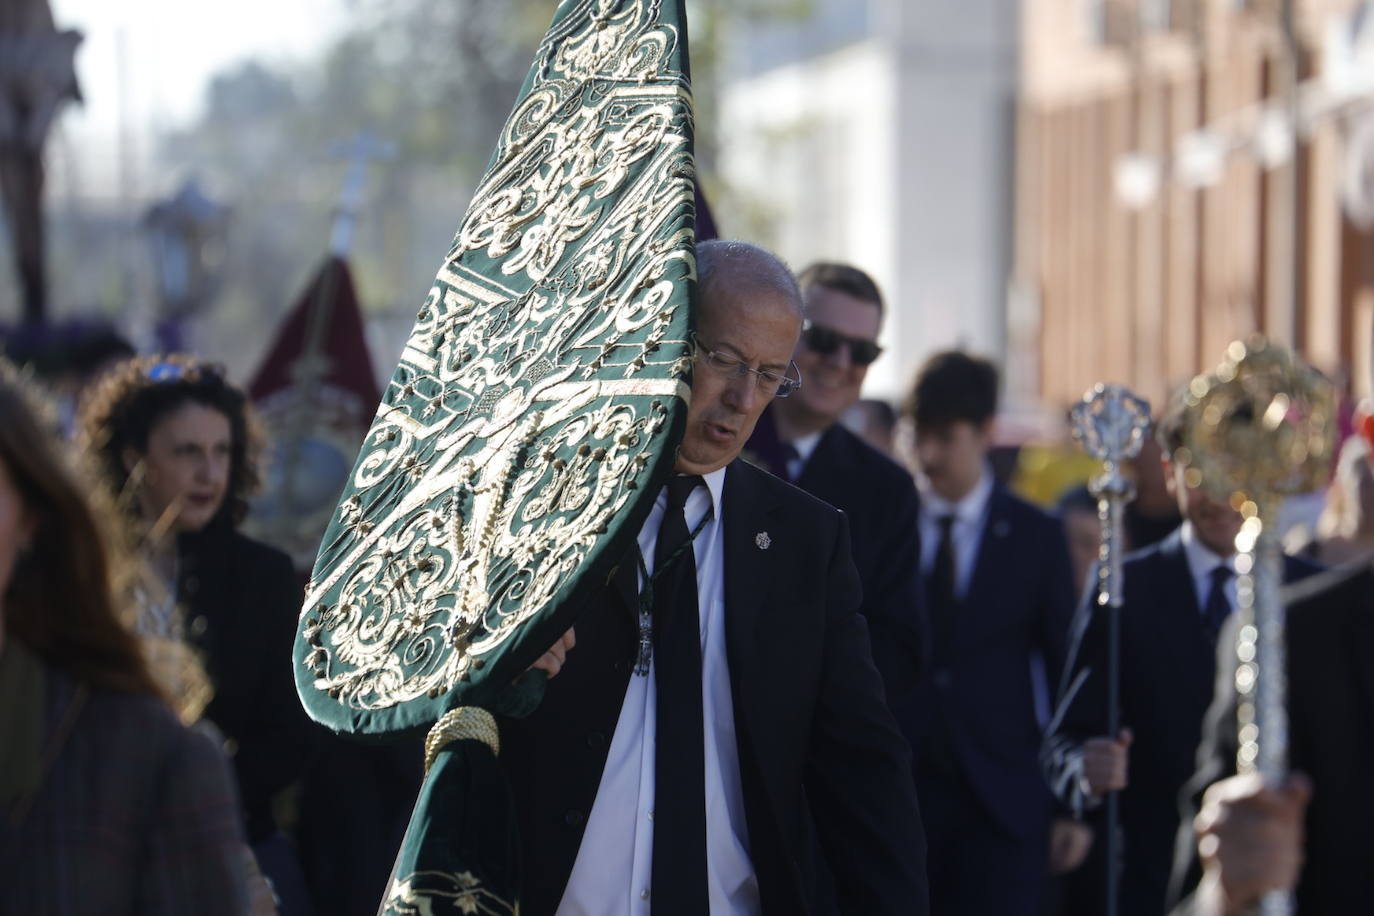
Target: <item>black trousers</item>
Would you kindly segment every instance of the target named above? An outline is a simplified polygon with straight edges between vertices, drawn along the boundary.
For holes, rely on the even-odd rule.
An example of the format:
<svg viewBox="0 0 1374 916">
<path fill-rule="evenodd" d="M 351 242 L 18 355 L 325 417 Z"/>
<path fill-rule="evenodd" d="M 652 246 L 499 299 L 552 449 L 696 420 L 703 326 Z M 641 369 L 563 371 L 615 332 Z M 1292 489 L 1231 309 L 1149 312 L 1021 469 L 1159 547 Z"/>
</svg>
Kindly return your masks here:
<svg viewBox="0 0 1374 916">
<path fill-rule="evenodd" d="M 928 867 L 932 916 L 1038 916 L 1047 881 L 1048 859 L 1048 826 L 1028 837 L 1015 837 L 990 816 L 961 775 L 939 767 L 926 767 L 917 777 L 917 789 L 928 841 Z"/>
</svg>

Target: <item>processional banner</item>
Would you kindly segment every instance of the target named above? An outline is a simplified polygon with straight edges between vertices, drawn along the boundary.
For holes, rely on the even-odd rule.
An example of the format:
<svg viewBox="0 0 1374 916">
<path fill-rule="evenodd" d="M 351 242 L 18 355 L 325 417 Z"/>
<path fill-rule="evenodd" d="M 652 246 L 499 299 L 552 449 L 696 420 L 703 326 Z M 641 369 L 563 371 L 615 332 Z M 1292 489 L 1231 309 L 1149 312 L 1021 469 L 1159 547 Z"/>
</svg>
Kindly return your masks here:
<svg viewBox="0 0 1374 916">
<path fill-rule="evenodd" d="M 383 907 L 385 913 L 505 913 L 518 909 L 513 815 L 495 756 L 500 744 L 491 713 L 520 714 L 538 703 L 544 675 L 525 671 L 573 622 L 577 613 L 629 549 L 660 485 L 671 472 L 689 397 L 691 298 L 694 292 L 692 116 L 684 0 L 565 0 L 559 5 L 488 167 L 417 319 L 320 546 L 300 620 L 294 656 L 298 690 L 310 715 L 339 732 L 379 736 L 429 729 L 430 768 Z"/>
</svg>

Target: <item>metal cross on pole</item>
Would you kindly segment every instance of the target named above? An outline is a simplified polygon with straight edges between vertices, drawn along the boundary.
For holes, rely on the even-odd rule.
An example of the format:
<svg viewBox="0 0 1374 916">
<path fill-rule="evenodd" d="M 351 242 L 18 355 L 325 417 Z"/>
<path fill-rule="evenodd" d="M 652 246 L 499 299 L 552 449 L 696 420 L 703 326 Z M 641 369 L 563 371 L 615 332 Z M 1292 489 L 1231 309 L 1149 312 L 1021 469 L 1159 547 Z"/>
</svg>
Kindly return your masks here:
<svg viewBox="0 0 1374 916">
<path fill-rule="evenodd" d="M 48 303 L 45 234 L 42 205 L 44 180 L 43 148 L 56 115 L 67 100 L 81 101 L 73 59 L 83 36 L 75 30 L 57 31 L 47 0 L 8 0 L 0 3 L 0 223 L 5 224 L 13 249 L 24 322 L 39 323 L 45 319 Z"/>
<path fill-rule="evenodd" d="M 319 391 L 331 368 L 326 353 L 326 339 L 333 315 L 339 273 L 343 268 L 342 263 L 324 266 L 315 298 L 308 315 L 301 353 L 292 369 L 292 375 L 297 394 L 294 409 L 299 412 L 299 422 L 290 423 L 281 449 L 284 465 L 280 504 L 288 508 L 294 505 L 302 444 L 311 428 Z M 336 209 L 329 246 L 330 259 L 342 262 L 350 251 L 371 161 L 393 158 L 396 154 L 395 144 L 380 140 L 368 130 L 360 131 L 349 141 L 333 145 L 330 152 L 337 157 L 347 156 L 350 160 Z"/>
<path fill-rule="evenodd" d="M 1107 615 L 1107 713 L 1106 734 L 1114 740 L 1120 732 L 1119 672 L 1120 662 L 1120 609 L 1123 603 L 1122 538 L 1122 509 L 1134 493 L 1131 483 L 1122 473 L 1123 463 L 1139 454 L 1150 425 L 1150 405 L 1122 386 L 1098 383 L 1072 410 L 1073 434 L 1090 456 L 1104 463 L 1103 473 L 1090 482 L 1091 493 L 1098 498 L 1101 540 L 1097 570 L 1096 603 Z M 1107 868 L 1105 916 L 1116 916 L 1118 909 L 1119 850 L 1118 833 L 1119 805 L 1117 792 L 1110 792 L 1105 799 L 1106 836 L 1105 853 Z"/>
<path fill-rule="evenodd" d="M 396 154 L 396 144 L 381 140 L 367 130 L 361 130 L 349 141 L 338 143 L 331 147 L 331 154 L 336 157 L 349 157 L 349 164 L 335 211 L 329 246 L 330 256 L 343 260 L 352 248 L 353 236 L 371 162 L 392 159 Z M 333 270 L 326 272 L 307 325 L 303 352 L 294 373 L 297 383 L 308 391 L 327 373 L 323 351 L 325 334 L 330 322 L 335 290 Z"/>
<path fill-rule="evenodd" d="M 336 157 L 348 157 L 350 161 L 336 210 L 329 247 L 330 254 L 340 258 L 346 257 L 351 249 L 358 210 L 361 204 L 369 167 L 372 161 L 388 161 L 396 156 L 396 144 L 377 138 L 370 130 L 361 130 L 349 141 L 336 144 L 331 148 L 331 154 Z"/>
</svg>

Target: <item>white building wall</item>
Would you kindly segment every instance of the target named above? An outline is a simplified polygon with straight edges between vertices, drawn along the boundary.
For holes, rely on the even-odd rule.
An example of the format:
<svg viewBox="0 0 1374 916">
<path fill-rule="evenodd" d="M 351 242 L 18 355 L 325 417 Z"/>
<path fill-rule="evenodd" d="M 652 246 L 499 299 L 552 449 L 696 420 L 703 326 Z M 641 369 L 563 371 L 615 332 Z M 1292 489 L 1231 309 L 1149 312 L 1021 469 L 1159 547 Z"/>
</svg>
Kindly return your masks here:
<svg viewBox="0 0 1374 916">
<path fill-rule="evenodd" d="M 1016 0 L 871 0 L 866 12 L 867 36 L 838 49 L 815 53 L 817 35 L 795 43 L 806 50 L 798 59 L 728 82 L 722 109 L 721 177 L 751 219 L 740 221 L 798 267 L 816 258 L 850 261 L 874 274 L 891 306 L 882 341 L 889 350 L 870 371 L 866 395 L 896 399 L 902 396 L 920 362 L 935 350 L 959 344 L 1000 359 L 1004 356 L 1007 277 L 1010 269 L 1012 137 L 1018 22 Z M 825 1 L 816 28 L 833 27 L 834 5 Z"/>
<path fill-rule="evenodd" d="M 730 191 L 759 213 L 765 240 L 797 269 L 820 258 L 851 262 L 870 272 L 885 290 L 893 284 L 899 272 L 892 236 L 899 216 L 890 180 L 896 169 L 896 125 L 890 114 L 895 103 L 894 71 L 890 59 L 871 43 L 852 46 L 805 62 L 775 68 L 726 96 L 721 135 L 730 139 L 721 158 Z M 876 376 L 896 362 L 884 356 L 870 375 Z M 895 320 L 884 335 L 891 344 Z"/>
</svg>

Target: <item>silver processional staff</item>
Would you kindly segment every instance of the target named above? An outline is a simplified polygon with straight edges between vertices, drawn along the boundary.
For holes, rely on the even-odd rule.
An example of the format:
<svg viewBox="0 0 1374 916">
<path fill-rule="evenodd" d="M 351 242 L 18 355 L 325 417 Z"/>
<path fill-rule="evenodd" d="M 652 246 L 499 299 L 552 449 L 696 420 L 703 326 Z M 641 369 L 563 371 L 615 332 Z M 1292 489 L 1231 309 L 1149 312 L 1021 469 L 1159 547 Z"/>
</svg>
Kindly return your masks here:
<svg viewBox="0 0 1374 916">
<path fill-rule="evenodd" d="M 1132 483 L 1122 474 L 1123 463 L 1138 455 L 1150 426 L 1150 405 L 1122 386 L 1098 383 L 1072 410 L 1073 434 L 1090 456 L 1104 463 L 1103 473 L 1090 481 L 1090 490 L 1097 499 L 1101 533 L 1096 588 L 1096 603 L 1107 615 L 1107 734 L 1114 739 L 1120 731 L 1119 689 L 1120 641 L 1120 615 L 1123 581 L 1122 509 L 1133 495 Z M 1105 916 L 1116 916 L 1119 867 L 1118 834 L 1118 793 L 1110 792 L 1105 801 L 1105 856 L 1107 864 Z"/>
</svg>

